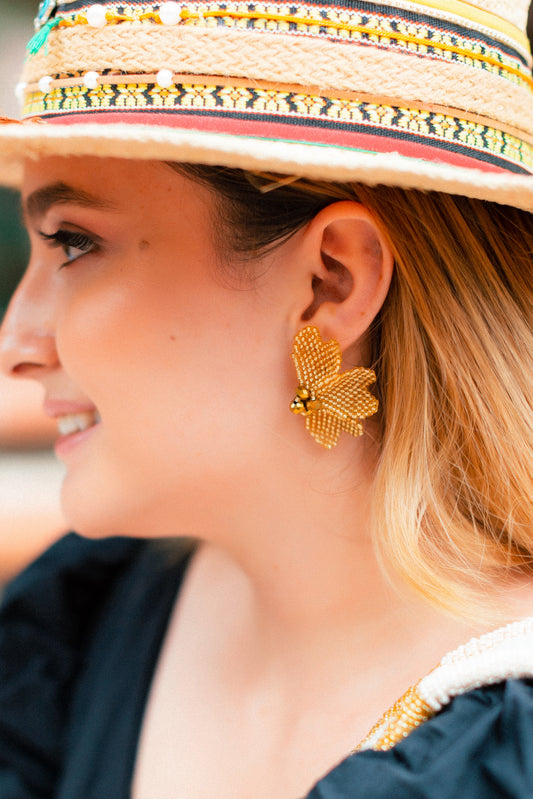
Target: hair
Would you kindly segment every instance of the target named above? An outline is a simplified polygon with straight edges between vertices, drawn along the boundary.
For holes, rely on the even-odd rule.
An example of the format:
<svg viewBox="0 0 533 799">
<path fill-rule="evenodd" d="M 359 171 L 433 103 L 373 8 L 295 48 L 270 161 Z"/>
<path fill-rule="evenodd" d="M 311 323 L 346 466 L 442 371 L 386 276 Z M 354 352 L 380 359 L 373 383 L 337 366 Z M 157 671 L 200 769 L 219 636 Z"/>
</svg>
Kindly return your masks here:
<svg viewBox="0 0 533 799">
<path fill-rule="evenodd" d="M 387 298 L 370 334 L 381 409 L 379 442 L 380 454 L 375 480 L 373 523 L 376 547 L 382 562 L 429 599 L 453 613 L 474 618 L 497 615 L 487 604 L 486 589 L 497 581 L 533 568 L 533 215 L 517 209 L 468 198 L 389 187 L 329 183 L 214 167 L 179 165 L 177 171 L 212 188 L 219 199 L 217 229 L 226 245 L 246 263 L 283 241 L 308 222 L 322 208 L 338 200 L 350 199 L 363 203 L 383 231 L 394 253 L 395 271 Z"/>
</svg>

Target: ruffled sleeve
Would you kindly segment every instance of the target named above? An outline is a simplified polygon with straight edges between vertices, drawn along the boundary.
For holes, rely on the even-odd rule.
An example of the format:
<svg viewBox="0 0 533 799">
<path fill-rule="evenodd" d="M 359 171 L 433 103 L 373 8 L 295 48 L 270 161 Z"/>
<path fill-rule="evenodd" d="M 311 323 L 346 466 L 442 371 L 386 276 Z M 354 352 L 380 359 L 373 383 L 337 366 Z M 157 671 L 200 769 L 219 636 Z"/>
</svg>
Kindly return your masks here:
<svg viewBox="0 0 533 799">
<path fill-rule="evenodd" d="M 529 680 L 510 680 L 474 690 L 457 697 L 438 714 L 415 730 L 404 740 L 388 751 L 367 750 L 351 755 L 322 779 L 308 795 L 306 799 L 525 799 L 533 796 L 533 682 Z"/>
<path fill-rule="evenodd" d="M 4 799 L 49 799 L 54 796 L 62 759 L 65 725 L 73 683 L 84 657 L 85 646 L 115 580 L 143 546 L 143 542 L 134 539 L 116 538 L 93 541 L 70 534 L 51 547 L 6 589 L 0 613 L 0 796 Z"/>
</svg>

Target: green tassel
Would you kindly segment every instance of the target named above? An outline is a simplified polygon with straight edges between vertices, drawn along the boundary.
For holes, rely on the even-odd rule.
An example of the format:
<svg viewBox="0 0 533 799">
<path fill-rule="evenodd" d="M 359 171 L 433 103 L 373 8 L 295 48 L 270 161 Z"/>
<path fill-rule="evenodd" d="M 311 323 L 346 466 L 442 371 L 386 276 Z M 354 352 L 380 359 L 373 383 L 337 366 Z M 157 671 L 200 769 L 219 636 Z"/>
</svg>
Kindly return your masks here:
<svg viewBox="0 0 533 799">
<path fill-rule="evenodd" d="M 59 25 L 60 19 L 56 18 L 49 21 L 32 37 L 27 46 L 27 54 L 28 56 L 37 54 L 46 43 L 51 30 Z"/>
</svg>

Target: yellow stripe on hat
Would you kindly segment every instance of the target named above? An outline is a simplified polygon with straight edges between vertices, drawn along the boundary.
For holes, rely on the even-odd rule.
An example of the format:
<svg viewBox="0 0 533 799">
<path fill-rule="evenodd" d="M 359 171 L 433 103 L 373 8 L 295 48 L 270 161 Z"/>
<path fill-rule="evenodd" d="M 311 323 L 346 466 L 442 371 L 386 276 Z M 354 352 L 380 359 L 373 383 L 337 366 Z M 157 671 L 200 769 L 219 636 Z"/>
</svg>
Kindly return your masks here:
<svg viewBox="0 0 533 799">
<path fill-rule="evenodd" d="M 423 2 L 417 4 L 420 8 L 421 13 L 423 13 L 423 8 L 438 10 L 444 13 L 462 17 L 462 18 L 499 32 L 509 37 L 521 45 L 521 47 L 529 51 L 529 40 L 522 30 L 506 19 L 463 0 L 423 0 Z"/>
</svg>

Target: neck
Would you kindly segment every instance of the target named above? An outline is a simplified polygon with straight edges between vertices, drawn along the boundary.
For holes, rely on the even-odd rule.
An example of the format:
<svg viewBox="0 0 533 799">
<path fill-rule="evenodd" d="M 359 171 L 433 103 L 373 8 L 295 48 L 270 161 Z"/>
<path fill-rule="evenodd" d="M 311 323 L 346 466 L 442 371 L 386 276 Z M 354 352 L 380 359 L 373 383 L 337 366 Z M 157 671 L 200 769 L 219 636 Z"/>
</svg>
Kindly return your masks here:
<svg viewBox="0 0 533 799">
<path fill-rule="evenodd" d="M 257 612 L 269 617 L 292 637 L 302 630 L 317 629 L 323 624 L 330 627 L 332 617 L 341 621 L 348 607 L 367 603 L 380 584 L 384 594 L 389 595 L 375 557 L 371 540 L 371 470 L 356 470 L 342 458 L 299 464 L 293 459 L 288 469 L 268 469 L 268 476 L 257 481 L 256 491 L 246 482 L 243 493 L 234 504 L 235 511 L 222 531 L 218 528 L 208 540 L 232 562 L 248 584 Z"/>
<path fill-rule="evenodd" d="M 227 482 L 218 493 L 210 482 L 210 503 L 205 502 L 205 544 L 195 564 L 202 574 L 196 585 L 206 601 L 198 615 L 229 620 L 219 632 L 225 638 L 216 645 L 227 653 L 227 663 L 240 662 L 244 673 L 267 669 L 285 675 L 285 684 L 303 684 L 302 664 L 309 669 L 310 681 L 317 685 L 332 683 L 343 673 L 345 684 L 354 670 L 379 671 L 385 680 L 392 663 L 404 688 L 435 666 L 446 652 L 495 625 L 474 625 L 449 618 L 419 597 L 393 589 L 381 569 L 371 540 L 373 475 L 376 455 L 371 440 L 345 438 L 344 445 L 331 452 L 292 452 L 277 460 L 264 454 L 253 469 L 232 480 L 230 497 Z M 401 662 L 405 662 L 405 673 L 401 675 Z"/>
<path fill-rule="evenodd" d="M 260 663 L 302 679 L 302 664 L 312 664 L 313 680 L 327 681 L 344 669 L 347 675 L 355 668 L 372 668 L 378 660 L 390 664 L 392 653 L 420 646 L 431 630 L 441 629 L 434 646 L 425 644 L 430 669 L 450 647 L 460 644 L 471 630 L 447 620 L 420 601 L 396 594 L 379 566 L 371 540 L 371 470 L 360 468 L 354 477 L 353 465 L 337 459 L 335 468 L 315 470 L 312 464 L 299 470 L 293 466 L 291 480 L 285 471 L 268 470 L 268 479 L 262 480 L 256 490 L 247 482 L 234 519 L 206 543 L 200 562 L 204 571 L 201 584 L 213 592 L 213 610 L 224 607 L 224 616 L 233 620 L 229 636 L 233 662 L 243 653 Z"/>
</svg>

